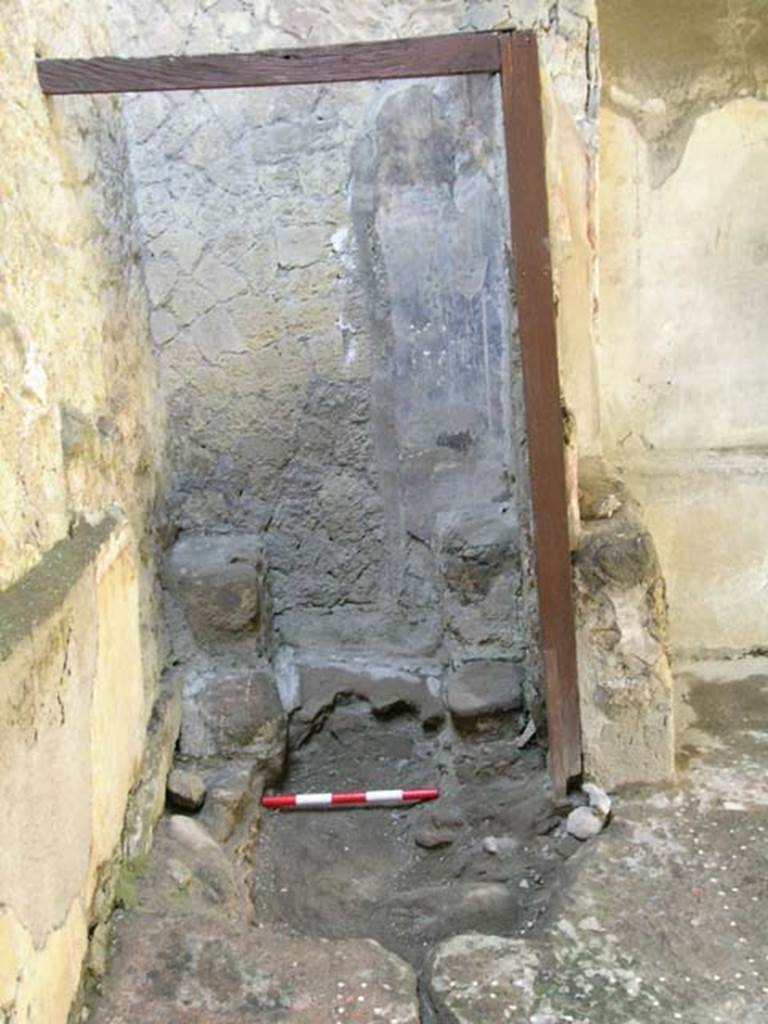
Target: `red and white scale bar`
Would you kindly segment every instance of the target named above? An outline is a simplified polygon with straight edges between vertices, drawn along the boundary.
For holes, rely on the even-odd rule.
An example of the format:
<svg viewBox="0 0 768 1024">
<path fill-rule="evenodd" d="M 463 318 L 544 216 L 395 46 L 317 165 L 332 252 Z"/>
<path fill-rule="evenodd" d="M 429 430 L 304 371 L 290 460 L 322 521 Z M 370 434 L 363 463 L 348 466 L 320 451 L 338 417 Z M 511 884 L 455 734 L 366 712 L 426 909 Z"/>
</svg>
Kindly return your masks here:
<svg viewBox="0 0 768 1024">
<path fill-rule="evenodd" d="M 278 809 L 291 808 L 324 808 L 343 805 L 353 806 L 372 805 L 391 805 L 432 800 L 439 798 L 439 790 L 435 788 L 424 788 L 420 789 L 405 789 L 328 793 L 286 794 L 261 797 L 261 805 L 266 808 Z"/>
</svg>

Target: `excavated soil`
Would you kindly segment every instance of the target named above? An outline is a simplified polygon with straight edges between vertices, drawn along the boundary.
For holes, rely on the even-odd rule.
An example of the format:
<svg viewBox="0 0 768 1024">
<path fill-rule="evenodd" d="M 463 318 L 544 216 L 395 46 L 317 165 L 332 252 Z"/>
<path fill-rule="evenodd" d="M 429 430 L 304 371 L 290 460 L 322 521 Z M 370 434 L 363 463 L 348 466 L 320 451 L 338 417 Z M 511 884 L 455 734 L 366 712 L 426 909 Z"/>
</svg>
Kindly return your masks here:
<svg viewBox="0 0 768 1024">
<path fill-rule="evenodd" d="M 205 687 L 186 706 L 177 764 L 207 792 L 202 806 L 184 799 L 182 780 L 169 781 L 169 805 L 147 862 L 122 881 L 109 945 L 93 963 L 86 1010 L 94 1024 L 132 1024 L 137 1020 L 173 1024 L 232 1024 L 249 1021 L 325 1024 L 383 1019 L 395 1024 L 434 1020 L 428 987 L 429 959 L 440 942 L 468 932 L 521 937 L 538 931 L 577 841 L 567 836 L 550 800 L 546 758 L 508 674 L 485 666 L 478 677 L 468 670 L 453 675 L 440 697 L 415 674 L 379 668 L 301 664 L 293 692 L 283 687 L 291 708 L 286 714 L 269 673 L 227 672 L 216 678 L 217 698 L 211 711 Z M 439 787 L 439 800 L 407 807 L 280 812 L 258 809 L 265 779 L 277 779 L 275 790 L 294 792 Z M 202 746 L 213 736 L 219 752 L 215 757 L 190 754 L 192 740 Z"/>
<path fill-rule="evenodd" d="M 258 921 L 311 935 L 335 938 L 370 937 L 419 967 L 434 942 L 469 929 L 504 935 L 528 931 L 546 910 L 557 871 L 575 843 L 563 835 L 549 799 L 544 752 L 534 744 L 521 751 L 505 736 L 460 736 L 445 729 L 430 732 L 412 716 L 377 717 L 364 701 L 335 707 L 319 730 L 290 754 L 289 770 L 279 789 L 285 792 L 325 792 L 335 790 L 439 786 L 442 796 L 436 801 L 406 808 L 346 808 L 318 811 L 264 811 L 251 886 Z"/>
</svg>

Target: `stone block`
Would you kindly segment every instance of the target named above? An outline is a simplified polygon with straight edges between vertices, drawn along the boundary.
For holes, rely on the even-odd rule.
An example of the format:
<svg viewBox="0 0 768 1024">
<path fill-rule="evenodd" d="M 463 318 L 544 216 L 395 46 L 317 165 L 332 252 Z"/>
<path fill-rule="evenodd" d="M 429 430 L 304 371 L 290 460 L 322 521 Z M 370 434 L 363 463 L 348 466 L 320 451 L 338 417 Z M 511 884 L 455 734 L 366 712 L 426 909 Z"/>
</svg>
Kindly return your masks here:
<svg viewBox="0 0 768 1024">
<path fill-rule="evenodd" d="M 355 698 L 367 702 L 376 716 L 387 717 L 404 713 L 415 715 L 427 729 L 437 727 L 444 719 L 444 710 L 440 701 L 431 691 L 426 678 L 418 673 L 360 664 L 345 666 L 326 662 L 298 666 L 298 692 L 295 697 L 297 706 L 292 717 L 291 728 L 292 740 L 301 743 L 313 730 L 317 722 L 341 699 Z"/>
<path fill-rule="evenodd" d="M 257 804 L 263 788 L 263 777 L 259 772 L 255 772 L 252 761 L 247 757 L 242 761 L 228 761 L 218 767 L 211 773 L 206 773 L 208 793 L 205 804 L 200 816 L 201 821 L 218 842 L 225 843 L 231 836 L 247 811 Z"/>
<path fill-rule="evenodd" d="M 289 1021 L 293 1024 L 324 1024 L 341 1019 L 351 1024 L 370 1024 L 378 1019 L 393 1024 L 418 1024 L 419 1014 L 415 973 L 406 963 L 371 940 L 332 941 L 283 934 L 261 927 L 258 932 L 202 914 L 195 916 L 148 917 L 135 916 L 123 925 L 102 994 L 95 1001 L 90 1019 L 95 1024 L 170 1024 L 250 1024 L 257 1021 Z"/>
<path fill-rule="evenodd" d="M 651 582 L 655 577 L 660 577 L 660 571 L 652 538 L 648 532 L 635 521 L 626 517 L 620 517 L 605 521 L 599 521 L 586 531 L 580 543 L 577 555 L 577 561 L 583 579 L 594 589 L 604 585 L 625 589 Z"/>
<path fill-rule="evenodd" d="M 578 466 L 578 489 L 579 511 L 582 520 L 608 519 L 625 506 L 632 503 L 625 485 L 616 475 L 611 473 L 602 459 L 590 457 L 580 459 Z"/>
<path fill-rule="evenodd" d="M 164 919 L 183 920 L 202 914 L 214 916 L 224 924 L 235 921 L 244 930 L 250 921 L 251 907 L 235 866 L 222 847 L 199 819 L 182 814 L 172 814 L 163 818 L 158 827 L 151 852 L 138 870 L 129 865 L 123 869 L 118 888 L 120 902 L 139 925 L 151 915 Z"/>
<path fill-rule="evenodd" d="M 539 980 L 541 958 L 535 946 L 526 940 L 471 933 L 454 937 L 439 945 L 428 964 L 428 990 L 439 1020 L 449 1021 L 453 1024 L 492 1024 L 503 1021 L 513 1024 L 528 1024 L 537 1006 L 535 985 Z M 542 1024 L 556 1018 L 541 1016 Z"/>
<path fill-rule="evenodd" d="M 489 504 L 453 513 L 445 517 L 439 526 L 437 540 L 438 563 L 445 586 L 444 600 L 450 647 L 459 657 L 524 653 L 525 629 L 523 611 L 520 531 L 515 510 L 507 505 Z"/>
<path fill-rule="evenodd" d="M 250 641 L 259 653 L 269 648 L 271 629 L 271 603 L 262 543 L 259 536 L 245 534 L 214 536 L 197 534 L 183 537 L 174 547 L 168 559 L 166 575 L 170 588 L 180 604 L 193 635 L 202 647 L 215 651 L 231 644 L 233 640 Z"/>
<path fill-rule="evenodd" d="M 469 604 L 487 596 L 495 579 L 512 565 L 519 565 L 519 530 L 514 510 L 506 506 L 490 505 L 454 513 L 441 527 L 439 542 L 442 571 L 446 584 L 462 604 Z"/>
<path fill-rule="evenodd" d="M 523 708 L 523 670 L 519 664 L 507 661 L 478 661 L 465 664 L 453 672 L 446 681 L 445 700 L 449 711 L 456 722 L 464 726 L 476 724 L 486 719 L 519 711 Z"/>
<path fill-rule="evenodd" d="M 167 792 L 170 803 L 179 810 L 195 812 L 201 809 L 206 798 L 206 787 L 204 779 L 195 772 L 175 767 L 171 772 L 168 779 Z"/>
<path fill-rule="evenodd" d="M 177 672 L 170 672 L 163 677 L 159 693 L 150 716 L 145 749 L 139 781 L 132 792 L 126 814 L 121 845 L 123 856 L 129 861 L 145 856 L 152 842 L 153 831 L 163 812 L 165 801 L 165 788 L 181 726 L 181 706 L 182 676 Z"/>
<path fill-rule="evenodd" d="M 454 833 L 446 829 L 442 830 L 437 829 L 431 825 L 427 825 L 417 831 L 414 836 L 414 841 L 416 845 L 424 849 L 441 849 L 452 844 L 456 837 Z"/>
<path fill-rule="evenodd" d="M 674 774 L 673 684 L 667 649 L 667 609 L 665 588 L 652 537 L 638 517 L 635 503 L 623 492 L 622 507 L 610 516 L 585 521 L 575 560 L 576 611 L 580 700 L 585 774 L 608 789 L 622 784 L 670 781 Z M 603 488 L 603 493 L 615 493 L 619 489 Z"/>
<path fill-rule="evenodd" d="M 227 671 L 212 671 L 189 682 L 183 708 L 180 750 L 182 756 L 200 758 L 222 757 L 230 758 L 248 755 L 258 767 L 267 772 L 278 773 L 282 767 L 285 749 L 286 720 L 272 673 L 267 670 L 234 669 Z"/>
</svg>

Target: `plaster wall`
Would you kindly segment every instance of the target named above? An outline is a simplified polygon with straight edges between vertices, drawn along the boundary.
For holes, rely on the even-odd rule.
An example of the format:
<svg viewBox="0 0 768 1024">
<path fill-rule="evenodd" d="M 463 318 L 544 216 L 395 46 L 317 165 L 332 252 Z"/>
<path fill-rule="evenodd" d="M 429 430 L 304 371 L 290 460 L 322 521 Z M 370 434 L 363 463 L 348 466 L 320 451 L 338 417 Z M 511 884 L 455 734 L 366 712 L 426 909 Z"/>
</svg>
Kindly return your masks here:
<svg viewBox="0 0 768 1024">
<path fill-rule="evenodd" d="M 600 121 L 600 339 L 598 352 L 603 450 L 624 473 L 655 539 L 669 594 L 671 641 L 676 648 L 692 654 L 729 653 L 764 645 L 768 636 L 766 536 L 768 532 L 768 430 L 766 334 L 768 319 L 768 38 L 764 3 L 649 4 L 642 9 L 621 0 L 606 0 L 600 7 L 601 52 L 605 83 Z"/>
<path fill-rule="evenodd" d="M 522 403 L 514 334 L 497 87 L 489 78 L 128 98 L 125 108 L 145 246 L 154 340 L 170 413 L 171 517 L 183 533 L 264 532 L 278 637 L 284 643 L 331 650 L 369 649 L 404 656 L 524 658 L 536 626 L 530 580 L 529 520 Z M 595 365 L 591 346 L 593 271 L 591 235 L 596 56 L 593 6 L 588 3 L 489 2 L 324 4 L 177 3 L 166 9 L 137 0 L 110 7 L 119 54 L 226 52 L 515 26 L 539 31 L 544 59 L 554 244 L 567 401 L 584 407 L 584 444 L 597 444 Z M 518 551 L 503 585 L 487 584 L 476 607 L 445 587 L 448 547 L 511 543 Z"/>
<path fill-rule="evenodd" d="M 129 170 L 118 102 L 111 99 L 44 100 L 37 83 L 34 56 L 109 49 L 99 4 L 16 3 L 0 17 L 0 133 L 4 141 L 0 158 L 0 495 L 0 813 L 4 822 L 0 859 L 0 1018 L 32 1024 L 64 1024 L 78 986 L 90 930 L 112 907 L 104 892 L 119 857 L 124 811 L 141 769 L 146 729 L 163 654 L 158 637 L 154 590 L 152 511 L 158 492 L 160 418 L 147 335 L 147 309 L 134 226 Z"/>
<path fill-rule="evenodd" d="M 0 855 L 0 1004 L 11 1018 L 44 1023 L 66 1021 L 69 1007 L 77 990 L 102 877 L 118 849 L 129 792 L 138 778 L 144 743 L 147 704 L 140 642 L 136 552 L 127 529 L 108 519 L 97 527 L 80 526 L 71 540 L 60 541 L 32 572 L 45 574 L 45 586 L 58 590 L 61 600 L 7 653 L 0 667 L 3 697 L 0 709 L 0 802 L 7 825 Z M 35 578 L 25 577 L 2 595 L 2 613 L 11 618 L 28 602 L 24 592 Z"/>
</svg>

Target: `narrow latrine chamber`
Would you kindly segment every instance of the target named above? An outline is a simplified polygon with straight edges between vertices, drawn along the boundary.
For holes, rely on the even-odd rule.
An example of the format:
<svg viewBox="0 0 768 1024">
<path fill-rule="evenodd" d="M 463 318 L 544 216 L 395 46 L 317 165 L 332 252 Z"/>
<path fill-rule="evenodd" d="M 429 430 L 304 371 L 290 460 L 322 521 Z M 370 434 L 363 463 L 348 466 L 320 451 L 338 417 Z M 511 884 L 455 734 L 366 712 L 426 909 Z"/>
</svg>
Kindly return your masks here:
<svg viewBox="0 0 768 1024">
<path fill-rule="evenodd" d="M 161 378 L 167 401 L 171 487 L 167 499 L 166 611 L 172 647 L 168 679 L 184 691 L 177 767 L 201 773 L 208 791 L 198 819 L 242 867 L 258 923 L 336 938 L 371 936 L 419 966 L 434 941 L 460 931 L 512 932 L 531 928 L 546 904 L 550 880 L 570 847 L 555 829 L 546 765 L 523 400 L 511 260 L 499 84 L 492 75 L 175 97 L 158 95 L 127 100 L 128 124 L 143 141 L 132 150 Z M 258 810 L 262 789 L 303 792 L 400 788 L 438 785 L 439 801 L 410 808 L 284 814 Z M 188 810 L 198 801 L 181 792 L 174 798 Z"/>
<path fill-rule="evenodd" d="M 5 20 L 2 184 L 6 250 L 0 315 L 4 507 L 0 533 L 0 807 L 0 1017 L 40 1024 L 387 1021 L 391 1024 L 511 1020 L 757 1020 L 765 1012 L 761 903 L 766 681 L 758 505 L 733 500 L 761 488 L 758 296 L 764 244 L 754 202 L 766 140 L 757 22 L 747 7 L 726 19 L 746 50 L 722 41 L 723 19 L 703 12 L 697 42 L 665 15 L 638 37 L 630 4 L 601 2 L 603 96 L 597 157 L 597 40 L 594 5 L 558 3 L 497 12 L 527 30 L 425 40 L 424 33 L 497 25 L 496 4 L 368 6 L 174 5 L 173 15 L 138 1 L 112 7 L 117 31 L 108 41 L 97 3 L 62 20 L 44 3 Z M 483 73 L 441 80 L 116 97 L 68 96 L 71 90 L 210 86 L 213 68 L 230 80 L 313 76 L 328 60 L 345 75 L 350 52 L 367 61 L 438 59 L 502 69 L 510 172 L 516 261 L 511 266 L 498 83 Z M 440 799 L 404 808 L 281 813 L 261 809 L 262 794 L 438 786 Z M 400 41 L 319 52 L 315 44 L 380 36 Z M 304 52 L 242 54 L 289 42 L 296 21 Z M 547 183 L 537 140 L 540 70 Z M 524 351 L 529 409 L 523 417 L 519 350 Z M 553 805 L 581 772 L 586 786 Z M 87 59 L 110 52 L 160 60 Z"/>
</svg>

